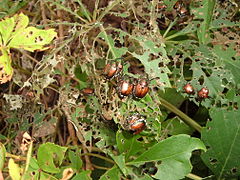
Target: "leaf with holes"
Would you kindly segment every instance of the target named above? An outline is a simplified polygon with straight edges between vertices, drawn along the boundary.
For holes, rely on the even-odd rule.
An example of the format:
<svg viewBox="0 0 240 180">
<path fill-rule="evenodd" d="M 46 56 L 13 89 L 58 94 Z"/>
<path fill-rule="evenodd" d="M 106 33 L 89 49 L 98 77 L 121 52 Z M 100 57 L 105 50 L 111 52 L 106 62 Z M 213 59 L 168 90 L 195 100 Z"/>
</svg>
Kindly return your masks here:
<svg viewBox="0 0 240 180">
<path fill-rule="evenodd" d="M 232 74 L 236 83 L 239 84 L 240 84 L 240 78 L 239 80 L 240 72 L 240 57 L 236 55 L 236 50 L 235 52 L 234 47 L 231 46 L 227 48 L 225 48 L 221 46 L 214 46 L 213 51 L 216 55 L 217 57 L 218 55 L 219 60 L 223 61 L 223 63 L 225 66 L 225 68 L 229 70 Z M 229 81 L 229 78 L 228 79 Z"/>
<path fill-rule="evenodd" d="M 240 168 L 240 160 L 239 162 L 240 154 L 239 156 L 240 148 L 240 120 L 239 118 L 240 114 L 240 110 L 228 110 L 221 108 L 216 108 L 211 110 L 210 115 L 213 121 L 208 122 L 206 128 L 203 129 L 202 134 L 202 139 L 205 143 L 208 148 L 208 151 L 202 155 L 202 158 L 205 163 L 213 172 L 218 178 L 216 179 L 221 179 L 225 177 L 239 177 L 240 173 L 239 166 Z"/>
<path fill-rule="evenodd" d="M 197 34 L 198 34 L 199 42 L 203 44 L 205 44 L 209 42 L 210 38 L 209 34 L 209 29 L 211 24 L 214 11 L 215 3 L 216 0 L 204 0 L 199 2 L 201 3 L 199 8 L 195 9 L 195 11 L 193 11 L 196 19 L 197 18 L 203 19 L 203 21 L 198 29 Z"/>
<path fill-rule="evenodd" d="M 205 147 L 201 140 L 196 138 L 193 138 L 187 135 L 183 134 L 179 135 L 173 136 L 162 141 L 161 141 L 140 155 L 139 157 L 132 161 L 127 164 L 129 164 L 133 165 L 142 164 L 146 162 L 159 161 L 161 161 L 161 164 L 157 167 L 159 167 L 157 172 L 153 177 L 160 179 L 174 180 L 183 178 L 186 175 L 191 172 L 192 166 L 190 162 L 191 152 L 198 149 L 205 150 Z"/>
<path fill-rule="evenodd" d="M 159 81 L 167 87 L 171 87 L 170 81 L 168 75 L 170 72 L 170 71 L 167 66 L 159 67 L 159 65 L 162 61 L 162 59 L 160 58 L 149 61 L 150 53 L 151 52 L 146 52 L 142 55 L 139 55 L 134 52 L 135 53 L 131 53 L 133 56 L 140 60 L 142 64 L 143 64 L 145 68 L 145 72 L 149 75 L 150 78 L 159 78 Z"/>
<path fill-rule="evenodd" d="M 7 47 L 10 48 L 19 48 L 24 49 L 29 51 L 40 50 L 44 50 L 48 48 L 44 45 L 46 45 L 50 43 L 56 35 L 55 29 L 41 30 L 34 27 L 27 27 L 29 22 L 29 21 L 28 17 L 21 13 L 14 16 L 10 18 L 3 19 L 0 23 L 0 32 L 2 40 L 2 45 Z"/>
<path fill-rule="evenodd" d="M 61 170 L 57 167 L 60 166 L 63 160 L 65 153 L 67 149 L 66 147 L 62 147 L 54 144 L 52 143 L 47 143 L 41 145 L 38 150 L 37 159 L 39 167 L 43 170 L 50 173 L 59 173 L 60 171 Z"/>
<path fill-rule="evenodd" d="M 44 47 L 52 41 L 55 36 L 56 38 L 56 33 L 53 29 L 45 30 L 41 30 L 34 27 L 27 27 L 29 22 L 29 21 L 28 17 L 21 13 L 14 16 L 10 18 L 7 18 L 1 21 L 0 22 L 0 84 L 4 83 L 11 80 L 13 72 L 13 67 L 12 69 L 11 63 L 10 48 L 17 48 L 24 49 L 29 51 L 40 50 L 45 50 L 49 47 Z"/>
<path fill-rule="evenodd" d="M 112 56 L 114 59 L 122 57 L 127 51 L 127 48 L 125 47 L 119 48 L 115 47 L 113 38 L 109 35 L 108 36 L 104 30 L 97 36 L 105 40 L 109 47 L 109 51 L 111 52 Z"/>
<path fill-rule="evenodd" d="M 139 136 L 133 136 L 128 133 L 123 132 L 119 131 L 118 131 L 116 136 L 117 146 L 119 150 L 120 153 L 124 153 L 126 161 L 128 161 L 128 159 L 131 155 L 132 156 L 141 151 L 144 151 L 144 144 L 139 141 L 138 140 Z"/>
<path fill-rule="evenodd" d="M 110 180 L 108 179 L 115 180 L 119 180 L 120 178 L 121 173 L 119 168 L 116 167 L 118 166 L 115 166 L 113 167 L 107 171 L 101 176 L 100 180 Z"/>
<path fill-rule="evenodd" d="M 5 48 L 1 47 L 3 48 L 0 47 L 0 84 L 6 83 L 6 82 L 11 80 L 13 73 L 13 69 L 11 65 L 11 56 L 9 50 L 10 49 Z"/>
</svg>

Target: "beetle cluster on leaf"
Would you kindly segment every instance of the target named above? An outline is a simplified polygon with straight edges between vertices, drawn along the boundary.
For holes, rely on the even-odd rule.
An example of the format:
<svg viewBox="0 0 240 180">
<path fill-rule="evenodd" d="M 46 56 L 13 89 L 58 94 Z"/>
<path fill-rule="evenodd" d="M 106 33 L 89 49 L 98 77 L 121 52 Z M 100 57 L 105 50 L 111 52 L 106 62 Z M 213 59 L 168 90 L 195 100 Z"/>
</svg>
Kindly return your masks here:
<svg viewBox="0 0 240 180">
<path fill-rule="evenodd" d="M 106 79 L 110 80 L 114 78 L 116 78 L 117 79 L 116 88 L 119 98 L 123 99 L 124 97 L 131 96 L 135 99 L 140 99 L 146 96 L 150 89 L 149 86 L 148 79 L 146 78 L 133 79 L 127 76 L 122 76 L 123 64 L 120 58 L 114 60 L 109 63 L 106 64 L 103 73 L 106 78 Z M 146 126 L 146 121 L 143 115 L 137 113 L 128 117 L 126 120 L 127 125 L 126 128 L 127 129 L 133 132 L 133 134 L 137 134 L 144 130 Z"/>
<path fill-rule="evenodd" d="M 133 95 L 134 98 L 140 99 L 144 97 L 145 97 L 149 90 L 149 84 L 147 79 L 145 78 L 138 79 L 132 80 L 129 78 L 126 79 L 126 78 L 122 76 L 118 79 L 117 86 L 117 91 L 120 98 L 123 98 L 130 95 Z M 120 76 L 123 68 L 123 65 L 121 61 L 118 61 L 118 58 L 110 63 L 107 63 L 105 66 L 103 73 L 107 79 L 111 80 L 110 79 Z"/>
</svg>

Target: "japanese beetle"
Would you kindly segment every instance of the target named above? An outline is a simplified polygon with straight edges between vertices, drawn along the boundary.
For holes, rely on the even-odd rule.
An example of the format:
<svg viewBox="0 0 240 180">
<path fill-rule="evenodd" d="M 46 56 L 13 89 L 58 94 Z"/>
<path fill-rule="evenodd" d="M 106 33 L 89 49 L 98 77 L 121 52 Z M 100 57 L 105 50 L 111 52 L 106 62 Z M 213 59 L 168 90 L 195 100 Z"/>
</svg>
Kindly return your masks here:
<svg viewBox="0 0 240 180">
<path fill-rule="evenodd" d="M 138 114 L 134 114 L 130 116 L 127 120 L 129 128 L 129 130 L 133 131 L 135 135 L 136 134 L 137 134 L 144 130 L 146 126 L 146 121 L 144 117 L 142 115 Z"/>
<path fill-rule="evenodd" d="M 175 5 L 174 4 L 174 8 L 180 17 L 181 17 L 185 16 L 188 12 L 186 8 L 185 8 L 183 3 L 178 1 L 177 1 Z"/>
<path fill-rule="evenodd" d="M 118 75 L 119 75 L 123 68 L 123 66 L 121 62 L 116 60 L 114 61 L 113 61 L 110 63 L 106 64 L 105 69 L 104 67 L 104 72 L 103 72 L 106 78 L 109 79 L 110 79 L 117 76 Z"/>
<path fill-rule="evenodd" d="M 188 83 L 183 87 L 183 88 L 185 92 L 185 93 L 190 94 L 194 94 L 194 89 L 192 85 Z"/>
<path fill-rule="evenodd" d="M 118 84 L 117 88 L 118 94 L 120 98 L 124 98 L 126 96 L 130 96 L 128 95 L 132 94 L 133 88 L 134 90 L 134 85 L 129 81 L 131 80 L 121 80 Z"/>
<path fill-rule="evenodd" d="M 94 93 L 94 89 L 90 88 L 85 88 L 81 90 L 82 94 L 87 96 L 88 95 L 92 95 Z"/>
<path fill-rule="evenodd" d="M 133 95 L 137 98 L 142 98 L 148 93 L 149 89 L 148 83 L 147 79 L 140 79 L 136 84 L 133 91 Z"/>
<path fill-rule="evenodd" d="M 198 92 L 198 97 L 202 99 L 208 98 L 209 90 L 208 89 L 204 87 L 205 88 L 203 88 L 199 91 Z"/>
</svg>

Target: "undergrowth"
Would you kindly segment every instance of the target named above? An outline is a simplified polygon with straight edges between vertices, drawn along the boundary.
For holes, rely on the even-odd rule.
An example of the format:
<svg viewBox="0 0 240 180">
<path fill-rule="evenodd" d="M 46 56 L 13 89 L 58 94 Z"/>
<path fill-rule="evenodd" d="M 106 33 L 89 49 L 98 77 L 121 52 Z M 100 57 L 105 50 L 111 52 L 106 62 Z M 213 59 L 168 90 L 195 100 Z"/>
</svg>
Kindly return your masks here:
<svg viewBox="0 0 240 180">
<path fill-rule="evenodd" d="M 240 174 L 239 164 L 240 144 L 239 96 L 240 56 L 239 9 L 240 5 L 238 1 L 204 0 L 199 1 L 155 0 L 130 1 L 116 0 L 112 1 L 104 0 L 72 0 L 66 1 L 56 0 L 36 1 L 23 0 L 19 2 L 4 0 L 0 2 L 0 124 L 0 179 L 74 179 L 159 179 L 164 180 L 187 179 L 238 179 Z"/>
</svg>

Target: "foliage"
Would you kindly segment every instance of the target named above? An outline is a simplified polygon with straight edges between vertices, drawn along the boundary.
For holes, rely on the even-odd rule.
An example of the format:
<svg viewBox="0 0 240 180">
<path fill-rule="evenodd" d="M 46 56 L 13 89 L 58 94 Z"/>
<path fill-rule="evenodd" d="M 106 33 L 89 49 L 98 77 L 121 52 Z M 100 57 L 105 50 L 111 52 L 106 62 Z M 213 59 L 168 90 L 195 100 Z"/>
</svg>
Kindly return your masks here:
<svg viewBox="0 0 240 180">
<path fill-rule="evenodd" d="M 165 179 L 169 180 L 186 179 L 233 179 L 239 177 L 239 111 L 239 76 L 240 58 L 239 10 L 240 4 L 236 1 L 207 0 L 195 1 L 169 0 L 116 1 L 88 1 L 74 0 L 66 1 L 54 0 L 40 1 L 34 5 L 25 0 L 17 3 L 5 0 L 0 3 L 0 24 L 0 130 L 0 180 L 2 173 L 5 179 L 75 179 Z M 146 78 L 149 90 L 143 98 L 137 98 L 136 93 L 137 84 Z M 121 83 L 125 80 L 134 84 L 134 90 L 126 97 L 121 97 L 122 89 Z M 120 64 L 124 67 L 117 66 L 118 76 L 106 77 L 107 67 Z M 190 94 L 182 88 L 189 83 L 194 90 Z M 208 89 L 207 93 L 200 98 L 199 93 L 202 88 Z M 129 117 L 142 117 L 138 122 Z M 55 37 L 58 38 L 50 45 Z"/>
<path fill-rule="evenodd" d="M 1 21 L 0 24 L 0 43 L 1 41 L 0 49 L 1 53 L 0 60 L 0 69 L 1 67 L 0 76 L 0 83 L 5 83 L 11 79 L 13 73 L 13 69 L 11 65 L 12 59 L 11 61 L 10 48 L 23 49 L 30 51 L 39 50 L 43 50 L 48 49 L 43 45 L 49 44 L 56 35 L 56 32 L 54 32 L 54 29 L 44 30 L 40 30 L 33 27 L 27 27 L 29 22 L 29 21 L 28 17 L 21 13 L 21 14 L 13 16 L 12 18 L 5 18 L 7 19 Z"/>
</svg>

